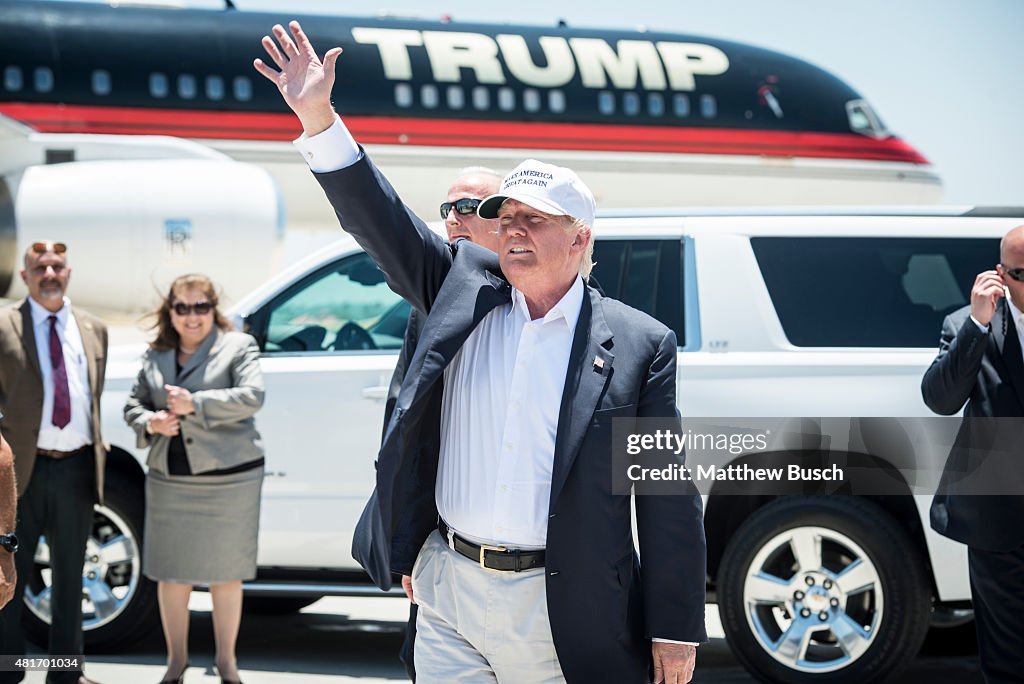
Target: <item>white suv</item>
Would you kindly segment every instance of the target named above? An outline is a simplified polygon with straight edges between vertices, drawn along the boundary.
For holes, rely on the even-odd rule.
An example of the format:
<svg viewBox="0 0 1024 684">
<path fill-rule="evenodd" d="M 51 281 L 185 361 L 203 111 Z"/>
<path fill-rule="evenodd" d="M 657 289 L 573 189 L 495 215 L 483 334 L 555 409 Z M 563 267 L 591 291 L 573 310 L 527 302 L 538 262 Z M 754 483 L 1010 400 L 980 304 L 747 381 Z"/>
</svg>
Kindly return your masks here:
<svg viewBox="0 0 1024 684">
<path fill-rule="evenodd" d="M 607 294 L 654 315 L 676 331 L 679 342 L 678 399 L 683 416 L 906 417 L 930 415 L 919 391 L 921 375 L 935 354 L 943 316 L 967 303 L 974 276 L 998 261 L 998 239 L 1024 215 L 1021 210 L 950 209 L 886 210 L 855 210 L 605 213 L 596 223 L 595 275 Z M 410 308 L 387 288 L 380 270 L 348 236 L 282 273 L 239 303 L 231 313 L 260 342 L 267 403 L 256 419 L 267 448 L 257 581 L 246 585 L 248 608 L 267 611 L 295 610 L 325 595 L 377 595 L 349 553 L 353 528 L 372 487 L 386 393 Z M 737 658 L 760 677 L 779 682 L 870 681 L 886 677 L 915 655 L 929 626 L 953 626 L 971 620 L 965 548 L 933 533 L 928 524 L 929 497 L 904 494 L 870 497 L 707 496 L 708 589 L 719 603 L 724 629 Z M 154 586 L 140 575 L 144 454 L 121 419 L 122 407 L 138 368 L 139 348 L 111 352 L 103 401 L 104 433 L 111 443 L 106 505 L 98 508 L 85 566 L 86 640 L 91 647 L 121 646 L 155 624 Z M 809 627 L 795 619 L 793 602 L 763 581 L 766 576 L 790 578 L 812 570 L 856 577 L 857 588 L 846 595 L 837 620 Z M 36 555 L 39 570 L 26 595 L 35 634 L 42 634 L 47 616 L 46 545 Z"/>
</svg>

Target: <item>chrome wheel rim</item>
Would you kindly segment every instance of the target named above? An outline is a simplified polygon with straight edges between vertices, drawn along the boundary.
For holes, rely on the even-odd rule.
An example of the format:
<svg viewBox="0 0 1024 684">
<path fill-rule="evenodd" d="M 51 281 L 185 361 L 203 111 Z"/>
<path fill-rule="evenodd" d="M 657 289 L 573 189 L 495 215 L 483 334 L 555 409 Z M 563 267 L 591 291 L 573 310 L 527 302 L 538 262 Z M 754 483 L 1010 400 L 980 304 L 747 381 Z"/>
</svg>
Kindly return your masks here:
<svg viewBox="0 0 1024 684">
<path fill-rule="evenodd" d="M 771 538 L 756 554 L 747 571 L 743 589 L 744 612 L 751 632 L 762 649 L 787 668 L 803 672 L 831 672 L 847 667 L 864 655 L 874 641 L 884 613 L 884 594 L 877 568 L 862 548 L 846 535 L 824 527 L 806 526 L 785 531 Z"/>
<path fill-rule="evenodd" d="M 99 628 L 115 620 L 126 608 L 137 591 L 141 576 L 141 554 L 138 540 L 123 518 L 111 509 L 101 505 L 95 505 L 92 529 L 87 542 L 82 574 L 82 592 L 83 630 L 87 631 Z M 26 587 L 24 597 L 25 604 L 34 615 L 45 623 L 50 624 L 52 612 L 51 599 L 51 571 L 50 550 L 45 537 L 40 537 L 34 558 L 35 570 Z"/>
</svg>

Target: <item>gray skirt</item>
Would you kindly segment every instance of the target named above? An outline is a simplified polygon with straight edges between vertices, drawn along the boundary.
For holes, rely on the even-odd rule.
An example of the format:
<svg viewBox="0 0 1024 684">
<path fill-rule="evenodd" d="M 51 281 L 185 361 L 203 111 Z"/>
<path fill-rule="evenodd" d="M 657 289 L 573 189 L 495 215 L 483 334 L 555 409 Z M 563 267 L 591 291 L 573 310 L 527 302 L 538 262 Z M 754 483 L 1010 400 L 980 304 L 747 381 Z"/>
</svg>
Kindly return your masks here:
<svg viewBox="0 0 1024 684">
<path fill-rule="evenodd" d="M 203 585 L 255 578 L 261 490 L 265 468 L 260 467 L 233 474 L 204 476 L 171 476 L 149 469 L 146 479 L 146 507 L 143 561 L 143 573 L 152 580 Z"/>
</svg>

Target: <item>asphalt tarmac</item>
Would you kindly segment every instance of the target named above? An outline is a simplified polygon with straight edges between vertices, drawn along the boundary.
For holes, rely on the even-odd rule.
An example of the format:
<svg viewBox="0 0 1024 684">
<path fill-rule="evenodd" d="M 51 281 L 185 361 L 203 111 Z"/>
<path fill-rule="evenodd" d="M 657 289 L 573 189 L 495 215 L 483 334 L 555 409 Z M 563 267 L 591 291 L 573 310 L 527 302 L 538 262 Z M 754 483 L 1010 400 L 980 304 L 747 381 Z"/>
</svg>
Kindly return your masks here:
<svg viewBox="0 0 1024 684">
<path fill-rule="evenodd" d="M 243 680 L 246 684 L 300 684 L 343 683 L 376 684 L 405 681 L 405 672 L 396 655 L 402 642 L 407 603 L 402 599 L 377 598 L 326 598 L 298 613 L 279 617 L 247 615 L 243 618 L 238 654 Z M 940 633 L 933 632 L 922 651 L 909 668 L 893 681 L 902 683 L 957 684 L 982 684 L 978 668 L 977 646 L 970 629 L 959 629 Z M 86 674 L 103 684 L 157 684 L 164 671 L 164 650 L 159 631 L 123 652 L 87 655 Z M 700 647 L 694 683 L 745 684 L 756 682 L 735 660 L 723 638 L 715 606 L 708 606 L 708 624 L 712 642 Z M 208 594 L 195 593 L 191 604 L 192 614 L 190 638 L 192 668 L 186 673 L 185 684 L 220 684 L 213 671 L 213 636 Z M 31 672 L 24 681 L 28 684 L 44 684 L 45 673 Z"/>
</svg>

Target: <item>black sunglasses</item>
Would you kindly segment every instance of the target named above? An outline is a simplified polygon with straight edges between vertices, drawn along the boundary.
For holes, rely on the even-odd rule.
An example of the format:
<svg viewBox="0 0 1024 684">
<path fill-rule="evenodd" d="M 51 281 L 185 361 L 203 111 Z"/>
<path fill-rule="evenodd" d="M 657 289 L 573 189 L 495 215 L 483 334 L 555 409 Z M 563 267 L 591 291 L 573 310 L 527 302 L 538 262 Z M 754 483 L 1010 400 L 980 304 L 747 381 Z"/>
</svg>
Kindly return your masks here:
<svg viewBox="0 0 1024 684">
<path fill-rule="evenodd" d="M 1008 268 L 1003 264 L 1003 270 L 1005 274 L 1014 280 L 1020 282 L 1024 282 L 1024 268 L 1020 267 L 1014 268 Z"/>
<path fill-rule="evenodd" d="M 445 202 L 440 205 L 440 215 L 443 220 L 446 219 L 450 211 L 454 208 L 456 212 L 462 215 L 467 215 L 475 213 L 482 200 L 474 198 L 461 198 L 453 202 Z"/>
<path fill-rule="evenodd" d="M 197 315 L 205 315 L 209 313 L 213 310 L 213 305 L 209 302 L 201 302 L 193 304 L 186 304 L 181 302 L 177 302 L 171 307 L 175 314 L 183 317 L 193 313 Z"/>
</svg>

